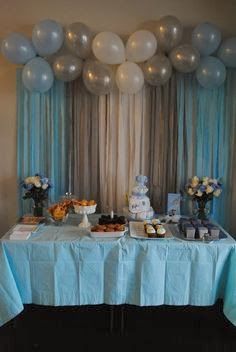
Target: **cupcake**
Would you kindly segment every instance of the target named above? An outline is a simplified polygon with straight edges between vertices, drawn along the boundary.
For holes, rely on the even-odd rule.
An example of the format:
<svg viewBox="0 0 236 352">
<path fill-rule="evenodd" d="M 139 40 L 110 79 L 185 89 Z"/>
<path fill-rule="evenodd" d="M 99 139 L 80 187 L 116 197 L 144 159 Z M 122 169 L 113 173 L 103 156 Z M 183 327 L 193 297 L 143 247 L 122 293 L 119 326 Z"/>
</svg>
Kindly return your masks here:
<svg viewBox="0 0 236 352">
<path fill-rule="evenodd" d="M 152 238 L 156 238 L 157 237 L 156 235 L 156 231 L 153 226 L 149 225 L 147 225 L 146 228 L 146 232 L 148 236 L 148 237 Z"/>
<path fill-rule="evenodd" d="M 165 226 L 159 225 L 156 231 L 157 237 L 161 238 L 165 237 L 166 231 L 164 227 Z"/>
<path fill-rule="evenodd" d="M 143 222 L 145 233 L 146 231 L 146 230 L 148 226 L 152 226 L 152 224 L 151 220 L 147 220 Z"/>
<path fill-rule="evenodd" d="M 162 224 L 160 223 L 162 222 L 158 219 L 153 219 L 152 222 L 153 227 L 154 226 Z"/>
</svg>

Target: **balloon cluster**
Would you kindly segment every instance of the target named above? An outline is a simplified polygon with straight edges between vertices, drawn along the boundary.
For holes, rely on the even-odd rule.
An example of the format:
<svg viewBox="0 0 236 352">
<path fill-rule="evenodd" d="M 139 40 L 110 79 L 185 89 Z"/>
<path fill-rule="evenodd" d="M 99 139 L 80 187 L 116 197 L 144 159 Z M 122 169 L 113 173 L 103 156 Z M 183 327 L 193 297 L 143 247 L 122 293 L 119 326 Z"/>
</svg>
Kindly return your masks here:
<svg viewBox="0 0 236 352">
<path fill-rule="evenodd" d="M 73 81 L 81 75 L 87 90 L 96 95 L 102 95 L 110 93 L 116 83 L 121 93 L 136 94 L 142 87 L 145 81 L 154 86 L 164 85 L 171 78 L 173 67 L 177 72 L 187 73 L 194 72 L 200 85 L 206 88 L 212 88 L 220 86 L 226 78 L 226 67 L 236 67 L 236 37 L 228 38 L 222 41 L 220 30 L 212 23 L 201 23 L 195 27 L 192 33 L 192 44 L 182 44 L 183 27 L 180 21 L 174 16 L 163 16 L 156 24 L 153 33 L 147 30 L 139 30 L 130 35 L 125 45 L 120 37 L 112 32 L 101 32 L 94 36 L 88 26 L 79 22 L 68 25 L 65 29 L 57 22 L 52 20 L 44 20 L 35 25 L 32 32 L 32 40 L 19 33 L 12 33 L 5 38 L 2 43 L 2 54 L 11 62 L 17 64 L 25 64 L 22 73 L 22 79 L 26 88 L 34 92 L 47 92 L 53 84 L 54 77 L 65 82 Z M 67 55 L 58 54 L 64 43 L 68 51 Z M 49 58 L 54 57 L 51 66 Z"/>
</svg>

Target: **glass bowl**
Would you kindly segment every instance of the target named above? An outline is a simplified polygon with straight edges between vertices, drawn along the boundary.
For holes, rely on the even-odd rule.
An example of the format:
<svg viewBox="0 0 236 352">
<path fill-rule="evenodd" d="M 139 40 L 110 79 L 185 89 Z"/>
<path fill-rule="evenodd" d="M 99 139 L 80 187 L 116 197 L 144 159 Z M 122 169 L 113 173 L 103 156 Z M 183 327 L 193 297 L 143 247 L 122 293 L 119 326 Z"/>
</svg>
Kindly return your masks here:
<svg viewBox="0 0 236 352">
<path fill-rule="evenodd" d="M 60 226 L 66 223 L 69 214 L 67 213 L 64 217 L 60 219 L 55 219 L 50 213 L 49 218 L 48 216 L 50 222 L 56 226 Z"/>
</svg>

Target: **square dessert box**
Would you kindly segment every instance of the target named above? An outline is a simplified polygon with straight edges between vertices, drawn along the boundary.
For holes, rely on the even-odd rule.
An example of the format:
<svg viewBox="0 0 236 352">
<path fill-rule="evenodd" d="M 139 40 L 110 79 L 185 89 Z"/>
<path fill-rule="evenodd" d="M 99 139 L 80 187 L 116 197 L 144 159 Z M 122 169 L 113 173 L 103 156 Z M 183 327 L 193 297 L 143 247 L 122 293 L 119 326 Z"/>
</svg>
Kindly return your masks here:
<svg viewBox="0 0 236 352">
<path fill-rule="evenodd" d="M 200 225 L 196 227 L 198 238 L 203 239 L 204 235 L 208 235 L 208 231 L 207 227 L 203 226 L 204 225 Z"/>
<path fill-rule="evenodd" d="M 209 235 L 212 237 L 210 238 L 217 239 L 219 238 L 220 230 L 218 227 L 212 224 L 210 224 L 207 226 L 209 233 Z"/>
<path fill-rule="evenodd" d="M 186 238 L 190 239 L 194 239 L 195 237 L 196 230 L 189 222 L 189 224 L 187 223 L 185 224 L 184 225 L 184 231 Z"/>
</svg>

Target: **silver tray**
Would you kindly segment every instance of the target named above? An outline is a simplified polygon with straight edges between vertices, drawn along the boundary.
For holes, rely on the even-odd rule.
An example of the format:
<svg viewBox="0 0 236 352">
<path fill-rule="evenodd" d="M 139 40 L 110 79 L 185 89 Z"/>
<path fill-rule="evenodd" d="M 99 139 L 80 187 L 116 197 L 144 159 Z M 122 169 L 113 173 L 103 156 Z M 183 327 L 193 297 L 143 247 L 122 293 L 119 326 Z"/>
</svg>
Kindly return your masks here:
<svg viewBox="0 0 236 352">
<path fill-rule="evenodd" d="M 203 238 L 193 238 L 195 239 L 185 237 L 184 233 L 181 231 L 180 230 L 178 225 L 176 224 L 169 224 L 169 226 L 174 237 L 181 240 L 194 242 L 198 242 L 209 243 L 225 239 L 228 237 L 226 233 L 224 233 L 220 228 L 220 231 L 219 238 L 213 238 L 209 235 L 204 235 Z"/>
</svg>

